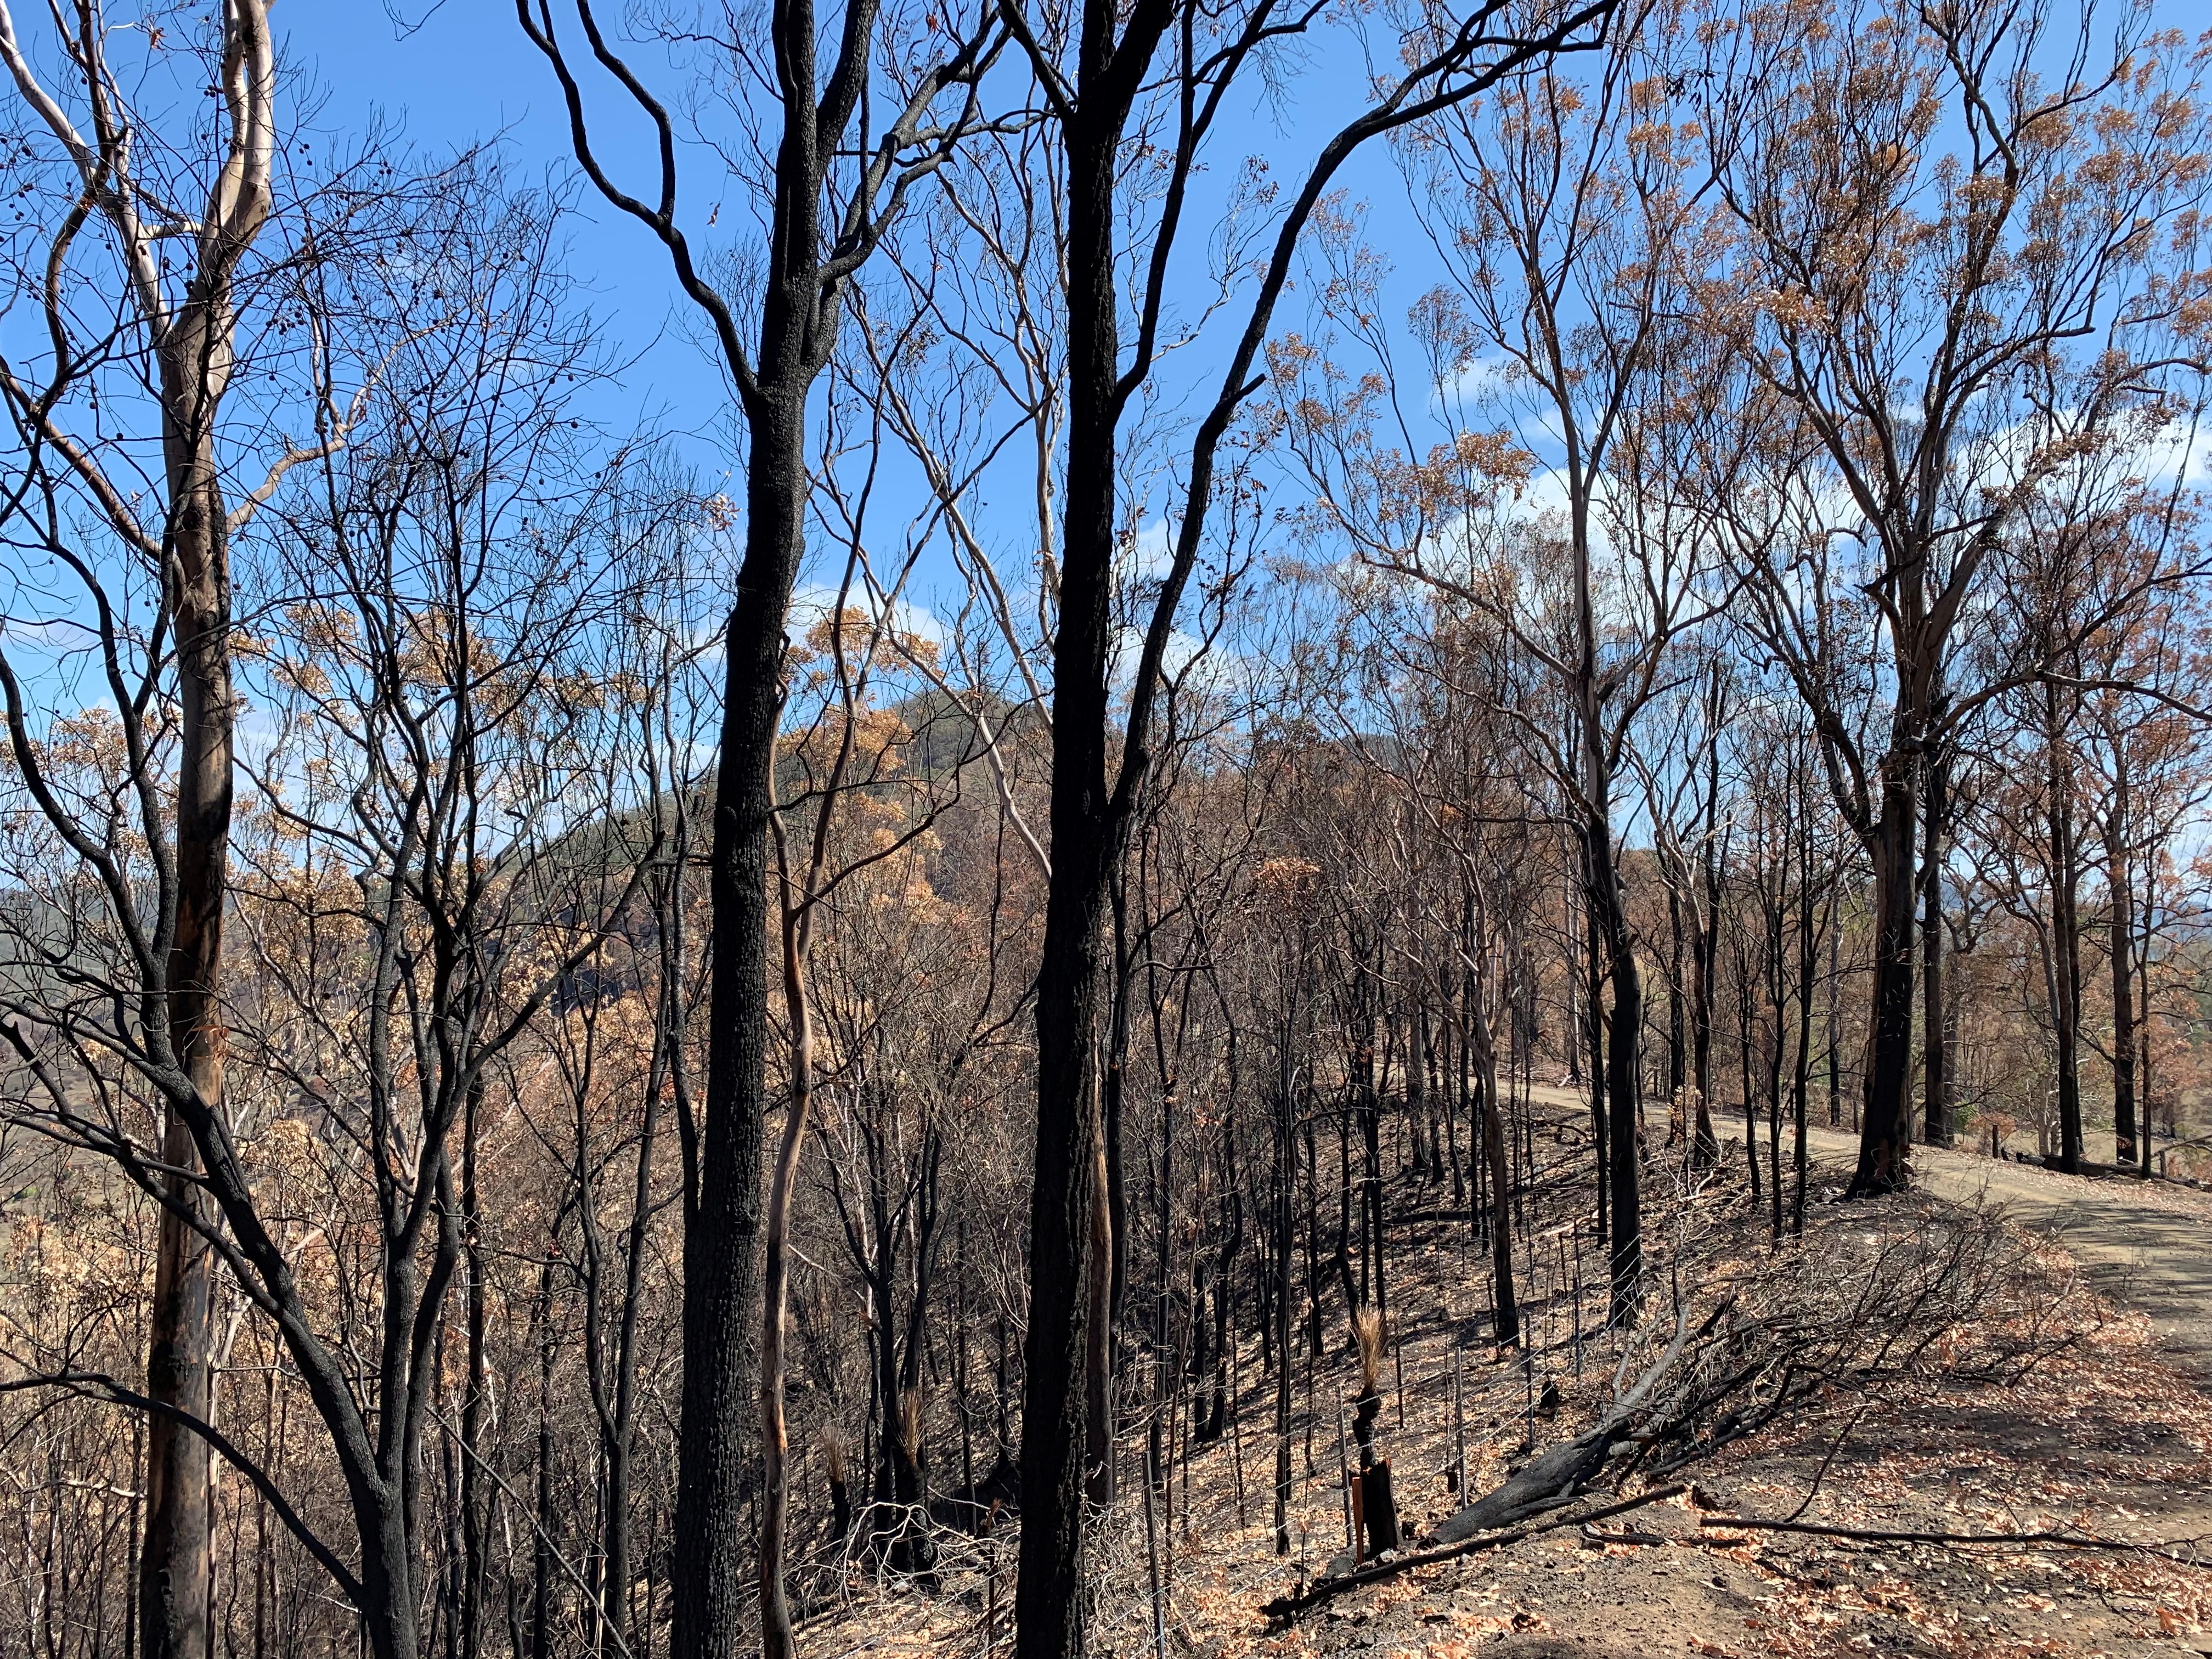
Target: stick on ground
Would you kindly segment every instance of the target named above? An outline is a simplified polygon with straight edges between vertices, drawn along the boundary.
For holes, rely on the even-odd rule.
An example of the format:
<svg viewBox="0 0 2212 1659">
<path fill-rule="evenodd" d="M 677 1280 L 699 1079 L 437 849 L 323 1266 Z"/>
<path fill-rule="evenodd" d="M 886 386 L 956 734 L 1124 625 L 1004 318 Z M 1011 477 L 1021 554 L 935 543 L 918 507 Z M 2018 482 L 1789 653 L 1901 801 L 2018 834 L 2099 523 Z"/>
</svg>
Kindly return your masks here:
<svg viewBox="0 0 2212 1659">
<path fill-rule="evenodd" d="M 2212 1561 L 2179 1552 L 2197 1549 L 2203 1540 L 2196 1539 L 2140 1542 L 2099 1538 L 2074 1532 L 1976 1533 L 1870 1529 L 1755 1517 L 1700 1516 L 1700 1528 L 1784 1532 L 1838 1538 L 1853 1541 L 1986 1546 L 2009 1545 L 2151 1553 L 2186 1566 L 2212 1566 Z"/>
<path fill-rule="evenodd" d="M 1484 1550 L 1502 1547 L 1529 1537 L 1578 1526 L 1677 1496 L 1688 1489 L 1678 1483 L 1547 1522 L 1515 1528 L 1372 1563 L 1348 1573 L 1323 1580 L 1295 1595 L 1278 1598 L 1263 1605 L 1261 1612 L 1272 1620 L 1287 1620 L 1346 1591 L 1411 1570 Z"/>
</svg>

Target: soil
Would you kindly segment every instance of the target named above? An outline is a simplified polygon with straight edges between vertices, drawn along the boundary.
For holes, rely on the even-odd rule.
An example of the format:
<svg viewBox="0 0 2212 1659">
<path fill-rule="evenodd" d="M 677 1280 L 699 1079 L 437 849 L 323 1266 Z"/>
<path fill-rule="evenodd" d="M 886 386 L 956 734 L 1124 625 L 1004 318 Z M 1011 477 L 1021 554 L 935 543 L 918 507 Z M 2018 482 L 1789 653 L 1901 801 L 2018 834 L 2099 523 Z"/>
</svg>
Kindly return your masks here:
<svg viewBox="0 0 2212 1659">
<path fill-rule="evenodd" d="M 2120 1304 L 2147 1314 L 2164 1358 L 2212 1387 L 2212 1194 L 2179 1183 L 2146 1181 L 2128 1176 L 2069 1176 L 2032 1164 L 1924 1146 L 1911 1155 L 1915 1176 L 1930 1190 L 1958 1202 L 2000 1208 L 2021 1225 L 2055 1238 L 2088 1273 L 2093 1282 Z M 1856 1155 L 1856 1138 L 1819 1128 L 1808 1136 L 1823 1162 L 1849 1169 Z"/>
<path fill-rule="evenodd" d="M 1774 1252 L 1743 1199 L 1741 1141 L 1719 1186 L 1660 1215 L 1724 1217 L 1746 1242 L 1733 1271 L 1753 1282 L 1795 1252 L 1811 1261 L 1919 1214 L 1998 1208 L 2034 1284 L 1988 1315 L 1990 1333 L 1962 1328 L 1894 1375 L 1848 1394 L 1835 1389 L 1673 1476 L 1692 1490 L 1600 1522 L 1596 1537 L 1575 1525 L 1359 1587 L 1289 1621 L 1267 1620 L 1262 1604 L 1310 1583 L 1345 1543 L 1333 1401 L 1352 1395 L 1348 1354 L 1297 1370 L 1292 1555 L 1273 1553 L 1271 1383 L 1249 1340 L 1242 1353 L 1243 1434 L 1182 1462 L 1146 1528 L 1133 1453 L 1129 1500 L 1097 1537 L 1103 1591 L 1087 1650 L 1131 1656 L 1372 1655 L 1376 1659 L 1635 1659 L 1644 1655 L 1976 1657 L 2212 1655 L 2212 1194 L 2073 1177 L 1954 1152 L 1918 1154 L 1921 1195 L 1849 1205 L 1839 1202 L 1856 1146 L 1824 1131 L 1814 1134 L 1807 1238 Z M 1577 1271 L 1565 1227 L 1543 1209 L 1541 1181 L 1524 1239 L 1531 1256 L 1555 1263 L 1526 1299 L 1539 1358 L 1497 1364 L 1482 1340 L 1480 1258 L 1445 1212 L 1410 1233 L 1395 1271 L 1399 1345 L 1381 1425 L 1408 1527 L 1417 1534 L 1455 1510 L 1453 1372 L 1461 1376 L 1469 1491 L 1486 1492 L 1529 1455 L 1589 1423 L 1613 1390 L 1617 1361 L 1589 1282 L 1604 1277 L 1595 1258 Z M 809 1656 L 1010 1652 L 1011 1553 L 981 1540 L 930 1595 L 849 1574 L 800 1636 Z M 1863 1540 L 1729 1528 L 1730 1516 L 1785 1519 L 1862 1530 L 1996 1534 L 2057 1530 L 2164 1547 L 2149 1551 Z M 2033 1322 L 2036 1361 L 1990 1376 L 1973 1358 L 1981 1337 Z M 1558 1169 L 1581 1157 L 1567 1119 L 1536 1156 Z M 1545 1380 L 1561 1388 L 1555 1415 L 1530 1409 Z"/>
</svg>

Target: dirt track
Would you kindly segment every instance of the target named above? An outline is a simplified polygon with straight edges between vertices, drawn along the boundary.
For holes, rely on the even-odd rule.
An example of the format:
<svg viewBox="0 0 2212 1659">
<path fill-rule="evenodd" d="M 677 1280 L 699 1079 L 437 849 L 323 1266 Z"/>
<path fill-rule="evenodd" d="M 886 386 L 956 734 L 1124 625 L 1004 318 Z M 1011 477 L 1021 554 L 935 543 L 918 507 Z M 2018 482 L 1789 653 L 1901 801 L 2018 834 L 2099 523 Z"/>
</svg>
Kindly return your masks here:
<svg viewBox="0 0 2212 1659">
<path fill-rule="evenodd" d="M 1797 1515 L 1844 1528 L 2016 1532 L 2060 1524 L 2195 1550 L 2212 1532 L 2212 1196 L 2179 1186 L 2074 1177 L 1962 1153 L 1915 1152 L 1923 1188 L 1944 1200 L 1996 1209 L 2030 1231 L 2052 1233 L 2101 1292 L 2145 1314 L 2163 1352 L 2149 1348 L 2135 1321 L 2085 1325 L 2060 1352 L 2002 1383 L 1931 1366 L 1907 1384 L 1834 1401 L 1723 1451 L 1698 1469 L 1708 1495 L 1639 1510 L 1635 1544 L 1565 1536 L 1529 1540 L 1343 1598 L 1301 1627 L 1302 1651 L 1364 1659 L 1484 1652 L 1523 1659 L 1632 1659 L 1673 1654 L 1836 1659 L 1869 1650 L 1944 1659 L 2028 1659 L 2033 1656 L 2148 1659 L 2178 1651 L 2212 1654 L 2212 1600 L 2199 1569 L 2113 1553 L 1996 1551 L 1864 1538 L 1755 1534 L 1739 1543 L 1707 1528 L 1684 1505 L 1708 1500 L 1772 1519 Z M 1838 1203 L 1857 1153 L 1856 1135 L 1818 1130 L 1810 1137 L 1819 1204 L 1808 1229 L 1855 1231 L 1856 1206 Z M 1587 1120 L 1587 1101 L 1565 1090 L 1538 1088 L 1539 1106 L 1560 1126 Z M 1536 1153 L 1549 1176 L 1556 1157 L 1587 1160 L 1587 1139 L 1539 1133 Z M 1730 1184 L 1741 1198 L 1741 1121 L 1720 1124 Z M 1747 1262 L 1762 1258 L 1760 1216 L 1748 1215 Z M 2065 1270 L 2047 1258 L 2037 1264 L 2055 1290 Z M 1408 1445 L 1407 1469 L 1426 1467 Z"/>
<path fill-rule="evenodd" d="M 2212 1199 L 2191 1188 L 2117 1177 L 2094 1179 L 2061 1175 L 2034 1166 L 1923 1146 L 1915 1149 L 1911 1161 L 1917 1176 L 1929 1188 L 1955 1201 L 1998 1206 L 2026 1228 L 2052 1235 L 2081 1262 L 2100 1290 L 2118 1302 L 2143 1310 L 2173 1361 L 2212 1385 Z M 1856 1155 L 1856 1137 L 1816 1128 L 1809 1139 L 1820 1164 L 1846 1174 Z"/>
<path fill-rule="evenodd" d="M 1956 1202 L 1999 1206 L 2021 1225 L 2055 1237 L 2082 1266 L 2100 1291 L 2147 1316 L 2170 1358 L 2212 1390 L 2212 1195 L 2169 1183 L 2063 1176 L 2033 1164 L 1999 1161 L 1971 1153 L 1917 1146 L 1911 1156 L 1916 1176 L 1929 1189 Z M 1857 1153 L 1857 1136 L 1814 1127 L 1808 1135 L 1813 1159 L 1838 1184 L 1847 1179 Z M 1586 1115 L 1587 1100 L 1569 1091 L 1540 1085 L 1534 1091 L 1538 1102 Z M 1724 1142 L 1729 1138 L 1726 1121 L 1719 1126 Z M 1741 1124 L 1734 1145 L 1741 1156 Z"/>
</svg>

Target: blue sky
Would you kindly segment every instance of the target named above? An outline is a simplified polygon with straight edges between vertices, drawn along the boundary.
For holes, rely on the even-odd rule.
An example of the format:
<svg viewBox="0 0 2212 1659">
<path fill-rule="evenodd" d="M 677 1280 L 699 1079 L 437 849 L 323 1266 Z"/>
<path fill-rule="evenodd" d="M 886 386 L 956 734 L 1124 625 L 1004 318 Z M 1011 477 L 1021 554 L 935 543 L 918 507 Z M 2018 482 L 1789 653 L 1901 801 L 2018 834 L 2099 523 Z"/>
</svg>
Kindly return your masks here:
<svg viewBox="0 0 2212 1659">
<path fill-rule="evenodd" d="M 324 101 L 320 125 L 334 134 L 362 131 L 380 115 L 420 149 L 434 154 L 497 136 L 521 177 L 574 176 L 565 110 L 550 70 L 522 34 L 508 0 L 389 0 L 386 3 L 280 7 L 276 15 L 286 62 L 319 84 Z M 702 349 L 693 311 L 669 276 L 665 256 L 644 229 L 585 190 L 578 191 L 571 261 L 617 357 L 632 362 L 602 416 L 618 428 L 644 423 L 676 433 L 690 463 L 706 476 L 729 466 L 728 409 L 721 374 Z M 1288 118 L 1254 107 L 1230 114 L 1212 142 L 1212 179 L 1226 182 L 1247 152 L 1268 155 L 1279 184 L 1290 189 L 1364 87 L 1364 76 L 1337 73 L 1316 49 L 1293 72 Z M 622 184 L 643 193 L 655 179 L 648 128 L 605 76 L 586 80 L 595 142 Z M 1348 188 L 1369 206 L 1370 228 L 1413 235 L 1396 168 L 1379 143 L 1342 175 Z M 702 222 L 723 187 L 711 157 L 694 149 L 687 158 L 680 206 L 702 253 L 718 240 Z M 1210 392 L 1227 337 L 1163 367 L 1164 379 Z M 1187 235 L 1179 268 L 1185 281 L 1201 281 L 1207 242 L 1202 213 Z M 635 60 L 664 96 L 680 90 L 680 76 L 647 48 Z M 1278 310 L 1278 329 L 1302 327 L 1306 307 L 1294 294 Z M 556 12 L 571 36 L 574 14 Z M 611 27 L 618 9 L 603 6 Z"/>
<path fill-rule="evenodd" d="M 428 164 L 469 145 L 495 143 L 517 183 L 576 180 L 565 110 L 553 73 L 520 28 L 511 0 L 394 0 L 295 3 L 274 10 L 286 104 L 279 123 L 326 159 L 378 130 Z M 642 429 L 667 436 L 702 489 L 742 495 L 733 474 L 740 447 L 721 366 L 704 343 L 698 313 L 676 289 L 664 251 L 646 229 L 575 182 L 566 259 L 618 373 L 589 388 L 583 410 L 615 441 Z M 1245 105 L 1228 112 L 1213 137 L 1170 284 L 1170 295 L 1204 303 L 1213 248 L 1214 198 L 1233 187 L 1248 155 L 1266 155 L 1279 186 L 1293 190 L 1315 153 L 1367 89 L 1354 46 L 1343 30 L 1325 22 L 1315 38 L 1284 49 L 1285 101 L 1269 107 L 1254 76 Z M 1210 398 L 1249 295 L 1249 281 L 1194 348 L 1168 354 L 1155 380 L 1165 404 L 1152 410 L 1152 448 L 1132 470 L 1147 467 L 1141 520 L 1147 542 L 1164 540 L 1184 444 L 1174 429 L 1192 401 Z M 745 203 L 708 149 L 686 145 L 679 210 L 702 262 L 753 236 Z M 586 72 L 595 146 L 621 184 L 649 197 L 658 183 L 651 126 L 607 76 Z M 988 486 L 967 505 L 980 532 L 1006 558 L 1000 578 L 1018 594 L 1030 585 L 1031 491 L 1008 486 L 994 512 Z M 870 536 L 879 556 L 892 550 L 927 504 L 916 477 L 878 488 Z M 1402 188 L 1387 152 L 1378 143 L 1343 177 L 1354 193 L 1376 200 L 1378 222 L 1405 224 Z M 82 595 L 26 592 L 25 572 L 9 572 L 0 597 L 19 646 L 33 640 L 32 618 L 69 611 Z M 956 600 L 963 586 L 936 548 L 921 565 L 908 597 L 926 607 Z M 50 21 L 18 5 L 18 23 L 33 65 L 63 86 Z M 658 47 L 644 46 L 632 59 L 666 102 L 681 105 L 685 76 Z M 173 118 L 201 94 L 185 59 L 170 59 L 179 83 L 150 88 L 158 118 Z M 0 329 L 30 328 L 23 349 L 34 355 L 44 342 L 28 311 L 0 318 Z M 1306 306 L 1293 295 L 1279 313 L 1278 327 L 1302 327 Z M 572 9 L 555 9 L 565 38 L 580 33 Z M 603 0 L 604 21 L 617 28 L 622 0 Z M 825 556 L 802 580 L 835 581 Z M 71 672 L 39 653 L 33 673 Z M 719 225 L 708 215 L 723 198 Z"/>
<path fill-rule="evenodd" d="M 320 104 L 316 126 L 339 141 L 382 125 L 428 159 L 470 144 L 496 140 L 520 180 L 573 177 L 566 114 L 550 70 L 521 33 L 510 0 L 362 0 L 349 4 L 295 1 L 274 13 L 295 96 Z M 704 489 L 740 493 L 729 476 L 737 447 L 723 374 L 701 341 L 696 313 L 675 289 L 664 252 L 644 228 L 578 188 L 568 259 L 622 374 L 592 394 L 591 410 L 611 434 L 647 428 L 670 434 Z M 1291 50 L 1280 109 L 1249 103 L 1229 114 L 1213 140 L 1200 194 L 1223 188 L 1248 153 L 1267 156 L 1278 185 L 1291 190 L 1328 133 L 1364 94 L 1367 77 L 1346 62 L 1352 41 L 1345 29 L 1323 24 L 1322 33 Z M 1374 143 L 1345 172 L 1340 182 L 1364 210 L 1368 239 L 1395 261 L 1382 306 L 1387 331 L 1399 333 L 1405 306 L 1438 276 L 1386 146 Z M 587 76 L 595 143 L 620 182 L 644 194 L 655 182 L 649 127 L 607 76 Z M 710 229 L 708 211 L 729 191 L 713 155 L 688 146 L 680 208 L 702 256 L 750 232 L 733 203 Z M 1164 360 L 1160 373 L 1170 405 L 1211 396 L 1221 356 L 1243 313 L 1239 303 L 1215 316 L 1207 342 Z M 1171 288 L 1190 295 L 1205 280 L 1209 203 L 1195 203 Z M 1156 477 L 1143 483 L 1142 540 L 1165 540 L 1172 485 Z M 657 91 L 677 102 L 684 77 L 650 46 L 635 58 Z M 877 533 L 895 541 L 895 525 L 921 503 L 910 482 L 878 509 Z M 1306 299 L 1287 295 L 1274 322 L 1278 333 L 1311 326 Z M 1019 556 L 1024 492 L 1009 490 L 1008 553 Z M 1520 437 L 1548 465 L 1558 446 L 1547 432 L 1522 426 Z M 1476 423 L 1510 417 L 1505 409 L 1465 411 Z M 925 577 L 915 597 L 925 602 L 945 584 Z M 556 8 L 565 33 L 577 33 L 573 10 Z M 609 27 L 621 15 L 621 0 L 605 0 Z M 1170 434 L 1163 448 L 1171 462 L 1181 447 Z"/>
<path fill-rule="evenodd" d="M 321 91 L 321 127 L 336 134 L 359 134 L 381 118 L 416 149 L 433 155 L 497 137 L 521 178 L 568 177 L 573 172 L 566 117 L 552 72 L 520 32 L 512 4 L 495 0 L 351 0 L 350 4 L 312 0 L 274 11 L 283 59 L 295 74 L 304 71 Z M 606 409 L 607 419 L 624 425 L 647 422 L 697 434 L 690 458 L 705 469 L 720 449 L 725 395 L 720 374 L 682 331 L 691 321 L 659 249 L 643 229 L 590 195 L 579 195 L 570 260 L 618 357 L 638 359 L 623 380 L 623 404 Z M 600 98 L 593 135 L 626 185 L 641 191 L 653 182 L 649 128 L 610 98 Z M 685 203 L 702 218 L 708 181 L 695 167 Z"/>
</svg>

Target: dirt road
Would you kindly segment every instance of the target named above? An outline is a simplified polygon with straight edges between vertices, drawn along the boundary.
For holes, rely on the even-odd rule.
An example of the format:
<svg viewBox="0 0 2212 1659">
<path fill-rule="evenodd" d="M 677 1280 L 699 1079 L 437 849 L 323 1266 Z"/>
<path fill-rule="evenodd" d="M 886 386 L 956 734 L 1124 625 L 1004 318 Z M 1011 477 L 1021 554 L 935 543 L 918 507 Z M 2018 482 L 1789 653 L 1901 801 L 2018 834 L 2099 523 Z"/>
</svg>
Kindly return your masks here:
<svg viewBox="0 0 2212 1659">
<path fill-rule="evenodd" d="M 2134 1328 L 2084 1330 L 2066 1352 L 1998 1384 L 1932 1363 L 1730 1444 L 1696 1469 L 1706 1495 L 1644 1508 L 1620 1542 L 1565 1533 L 1442 1564 L 1419 1578 L 1353 1593 L 1310 1618 L 1303 1631 L 1311 1652 L 1348 1659 L 1397 1659 L 1470 1650 L 1525 1659 L 1644 1659 L 1644 1656 L 1893 1653 L 1961 1659 L 2033 1654 L 2134 1659 L 2212 1650 L 2201 1569 L 2111 1552 L 1993 1553 L 1929 1541 L 1971 1525 L 2000 1533 L 2081 1525 L 2112 1539 L 2193 1540 L 2212 1534 L 2212 1195 L 2174 1186 L 2061 1176 L 2037 1167 L 1923 1150 L 1914 1156 L 1922 1186 L 1937 1199 L 1995 1209 L 2030 1231 L 2052 1233 L 2103 1291 L 2148 1315 L 2166 1350 L 2154 1364 Z M 1586 1100 L 1565 1090 L 1540 1087 L 1536 1154 L 1550 1218 L 1588 1193 L 1589 1144 Z M 1811 1136 L 1820 1203 L 1807 1218 L 1813 1261 L 1846 1248 L 1868 1206 L 1837 1203 L 1856 1157 L 1856 1136 L 1821 1131 Z M 1432 1520 L 1448 1506 L 1437 1452 L 1452 1419 L 1417 1382 L 1396 1448 L 1405 1491 Z M 1754 1534 L 1741 1545 L 1715 1535 L 1694 1510 L 1717 1502 L 1772 1519 L 1799 1516 L 1868 1535 Z M 1764 1217 L 1741 1208 L 1743 1124 L 1720 1124 L 1732 1184 L 1724 1212 L 1744 1264 L 1764 1255 Z M 2048 1298 L 2065 1275 L 2057 1261 L 2011 1264 L 2013 1289 Z M 1315 1537 L 1336 1525 L 1324 1470 L 1307 1488 Z M 1509 1467 L 1516 1424 L 1485 1409 L 1496 1455 L 1492 1476 Z M 1258 1513 L 1234 1558 L 1242 1566 L 1270 1547 Z M 1465 1258 L 1422 1253 L 1433 1286 Z M 1978 1319 L 1961 1319 L 1961 1352 L 1974 1352 Z M 1424 1402 L 1437 1439 L 1417 1447 Z"/>
<path fill-rule="evenodd" d="M 2055 1237 L 2082 1265 L 2098 1288 L 2118 1303 L 2144 1311 L 2170 1357 L 2212 1390 L 2212 1195 L 2176 1185 L 2063 1176 L 2036 1166 L 1921 1146 L 1913 1151 L 1915 1175 L 1929 1189 L 1954 1201 L 2000 1206 L 2019 1224 Z M 1812 1158 L 1838 1185 L 1847 1180 L 1857 1153 L 1857 1136 L 1815 1127 L 1808 1133 Z M 1589 1111 L 1586 1097 L 1568 1090 L 1537 1085 L 1535 1100 L 1582 1121 Z M 1725 1119 L 1719 1132 L 1741 1160 L 1741 1123 L 1731 1142 Z M 1784 1158 L 1789 1158 L 1789 1128 L 1784 1126 Z"/>
<path fill-rule="evenodd" d="M 2021 1225 L 2054 1236 L 2082 1265 L 2099 1288 L 2116 1301 L 2144 1311 L 2170 1356 L 2197 1376 L 2212 1385 L 2212 1201 L 2195 1189 L 2116 1177 L 2094 1180 L 2057 1174 L 2035 1166 L 1922 1146 L 1915 1148 L 1912 1161 L 1917 1178 L 1932 1191 L 1956 1201 L 1997 1206 Z M 1856 1158 L 1856 1137 L 1820 1129 L 1811 1132 L 1810 1146 L 1820 1163 L 1845 1176 Z"/>
</svg>

